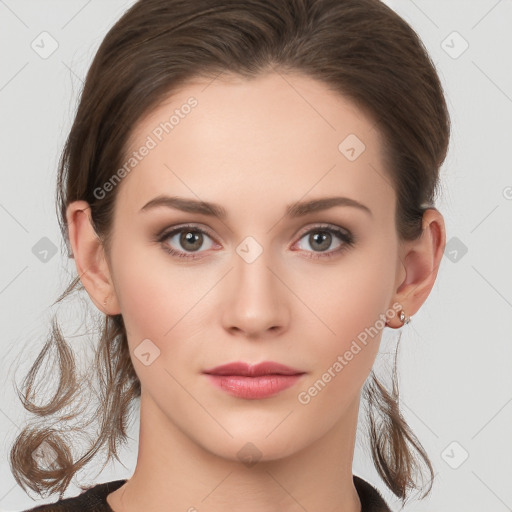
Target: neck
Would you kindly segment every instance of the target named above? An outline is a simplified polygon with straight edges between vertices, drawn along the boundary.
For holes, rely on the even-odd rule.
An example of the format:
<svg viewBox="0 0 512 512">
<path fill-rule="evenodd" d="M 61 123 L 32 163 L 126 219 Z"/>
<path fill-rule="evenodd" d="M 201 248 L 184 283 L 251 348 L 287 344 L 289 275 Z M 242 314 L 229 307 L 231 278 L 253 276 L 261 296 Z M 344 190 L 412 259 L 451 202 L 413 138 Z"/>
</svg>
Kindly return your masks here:
<svg viewBox="0 0 512 512">
<path fill-rule="evenodd" d="M 324 435 L 305 448 L 288 456 L 268 460 L 258 452 L 261 458 L 252 464 L 239 460 L 236 449 L 232 458 L 221 457 L 206 449 L 171 422 L 147 395 L 141 395 L 139 450 L 137 464 L 133 475 L 121 488 L 109 495 L 107 500 L 114 512 L 128 512 L 139 510 L 163 512 L 207 510 L 211 512 L 223 512 L 227 509 L 249 512 L 303 512 L 307 510 L 324 510 L 328 512 L 361 512 L 361 504 L 353 482 L 352 467 L 359 401 L 355 402 L 346 410 L 346 415 Z M 246 443 L 242 442 L 236 445 L 240 447 Z M 256 450 L 246 447 L 247 451 Z"/>
</svg>

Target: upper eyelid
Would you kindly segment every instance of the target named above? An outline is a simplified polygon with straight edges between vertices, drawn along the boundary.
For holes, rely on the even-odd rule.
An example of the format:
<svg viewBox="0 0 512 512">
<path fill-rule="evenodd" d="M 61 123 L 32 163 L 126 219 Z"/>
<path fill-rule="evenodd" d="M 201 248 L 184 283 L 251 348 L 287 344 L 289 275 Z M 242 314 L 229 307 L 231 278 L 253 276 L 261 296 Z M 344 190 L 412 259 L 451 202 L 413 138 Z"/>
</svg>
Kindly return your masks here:
<svg viewBox="0 0 512 512">
<path fill-rule="evenodd" d="M 213 234 L 209 228 L 207 228 L 200 224 L 190 223 L 185 224 L 163 229 L 158 237 L 160 239 L 165 239 L 175 234 L 187 229 L 196 229 L 203 232 L 212 239 L 217 242 L 217 236 Z M 319 223 L 315 225 L 305 227 L 296 235 L 299 239 L 311 231 L 316 229 L 320 230 L 321 229 L 340 231 L 344 232 L 347 236 L 352 237 L 354 236 L 351 230 L 344 227 L 329 223 Z"/>
<path fill-rule="evenodd" d="M 299 232 L 299 235 L 303 235 L 313 230 L 318 229 L 318 230 L 323 229 L 329 230 L 342 231 L 346 233 L 347 235 L 351 235 L 352 234 L 351 230 L 348 229 L 342 226 L 340 226 L 330 223 L 321 223 L 305 228 Z"/>
<path fill-rule="evenodd" d="M 178 233 L 187 229 L 193 230 L 194 229 L 203 232 L 209 236 L 213 239 L 216 239 L 216 236 L 212 234 L 210 230 L 200 225 L 190 224 L 186 224 L 165 228 L 159 232 L 158 238 L 166 238 L 176 233 Z"/>
</svg>

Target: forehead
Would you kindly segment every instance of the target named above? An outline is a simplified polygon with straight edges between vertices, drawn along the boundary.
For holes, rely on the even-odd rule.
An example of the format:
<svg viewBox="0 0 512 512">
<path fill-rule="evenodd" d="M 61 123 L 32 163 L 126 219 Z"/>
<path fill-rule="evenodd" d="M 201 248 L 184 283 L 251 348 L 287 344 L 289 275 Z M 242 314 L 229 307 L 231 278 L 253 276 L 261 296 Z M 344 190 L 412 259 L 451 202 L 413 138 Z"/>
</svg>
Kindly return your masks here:
<svg viewBox="0 0 512 512">
<path fill-rule="evenodd" d="M 314 197 L 339 192 L 367 204 L 395 198 L 384 168 L 381 136 L 372 119 L 368 117 L 351 102 L 322 83 L 300 74 L 269 73 L 250 80 L 232 75 L 222 75 L 215 79 L 191 81 L 170 95 L 158 107 L 141 119 L 132 132 L 128 147 L 128 156 L 145 145 L 151 148 L 123 180 L 122 193 L 128 204 L 139 208 L 155 195 L 167 192 L 223 203 L 234 195 L 247 206 L 262 208 L 262 200 L 288 203 L 307 195 Z"/>
</svg>

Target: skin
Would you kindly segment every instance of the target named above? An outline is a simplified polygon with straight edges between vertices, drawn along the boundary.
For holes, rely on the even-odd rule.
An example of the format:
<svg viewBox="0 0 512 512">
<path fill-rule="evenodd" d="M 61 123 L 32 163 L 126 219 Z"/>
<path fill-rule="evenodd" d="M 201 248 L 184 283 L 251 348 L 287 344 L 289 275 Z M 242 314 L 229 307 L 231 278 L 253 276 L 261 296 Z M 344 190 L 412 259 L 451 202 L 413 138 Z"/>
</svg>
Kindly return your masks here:
<svg viewBox="0 0 512 512">
<path fill-rule="evenodd" d="M 106 254 L 93 229 L 87 202 L 71 202 L 67 211 L 70 239 L 77 268 L 88 294 L 99 309 L 111 315 L 123 314 L 132 360 L 142 386 L 138 461 L 133 476 L 107 499 L 114 511 L 210 511 L 241 510 L 248 512 L 361 511 L 361 504 L 351 476 L 360 393 L 378 352 L 382 328 L 307 405 L 299 402 L 298 394 L 313 385 L 362 332 L 398 303 L 409 317 L 415 314 L 431 292 L 445 245 L 444 217 L 435 209 L 425 211 L 422 236 L 414 241 L 400 242 L 395 229 L 395 194 L 382 162 L 382 141 L 374 123 L 350 102 L 307 76 L 272 72 L 251 80 L 225 75 L 212 82 L 198 79 L 182 88 L 134 127 L 130 149 L 139 148 L 156 126 L 193 95 L 199 103 L 118 185 L 111 254 Z M 211 385 L 201 371 L 231 361 L 261 362 L 267 360 L 279 362 L 307 373 L 298 384 L 270 398 L 251 400 L 234 397 Z M 225 220 L 163 207 L 142 213 L 140 209 L 150 200 L 163 193 L 218 203 L 229 212 Z M 369 207 L 372 215 L 354 207 L 338 206 L 293 220 L 284 217 L 287 204 L 331 195 L 350 197 Z M 348 229 L 358 240 L 333 257 L 307 258 L 335 251 L 346 243 L 333 234 L 324 251 L 307 234 L 321 223 Z M 161 243 L 153 241 L 159 230 L 189 222 L 209 231 L 198 251 L 175 235 Z M 348 134 L 356 134 L 367 148 L 351 163 L 337 148 Z M 254 238 L 264 251 L 250 264 L 235 251 L 248 235 Z M 143 339 L 149 339 L 161 354 L 147 367 L 133 353 Z M 249 441 L 257 448 L 260 459 L 249 468 L 237 454 Z M 195 260 L 173 257 L 162 248 L 166 246 L 201 257 Z M 400 328 L 402 323 L 396 314 L 386 322 L 389 328 Z"/>
</svg>

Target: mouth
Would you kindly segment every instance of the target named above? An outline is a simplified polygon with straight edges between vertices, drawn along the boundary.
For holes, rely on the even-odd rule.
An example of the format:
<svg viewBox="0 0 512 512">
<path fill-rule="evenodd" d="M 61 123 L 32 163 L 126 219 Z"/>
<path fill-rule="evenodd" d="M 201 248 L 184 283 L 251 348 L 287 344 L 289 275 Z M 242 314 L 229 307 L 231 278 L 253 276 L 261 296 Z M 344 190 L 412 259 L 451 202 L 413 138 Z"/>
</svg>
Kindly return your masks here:
<svg viewBox="0 0 512 512">
<path fill-rule="evenodd" d="M 223 365 L 207 370 L 203 372 L 212 384 L 231 395 L 239 398 L 250 399 L 259 399 L 268 398 L 276 395 L 282 391 L 296 384 L 306 372 L 301 371 L 276 362 L 264 362 L 252 366 L 243 362 L 237 362 Z"/>
<path fill-rule="evenodd" d="M 258 377 L 268 375 L 295 375 L 304 374 L 305 372 L 287 366 L 276 362 L 268 361 L 253 365 L 243 362 L 236 362 L 225 364 L 202 372 L 211 375 L 220 375 L 224 376 L 229 375 L 233 376 Z"/>
</svg>

